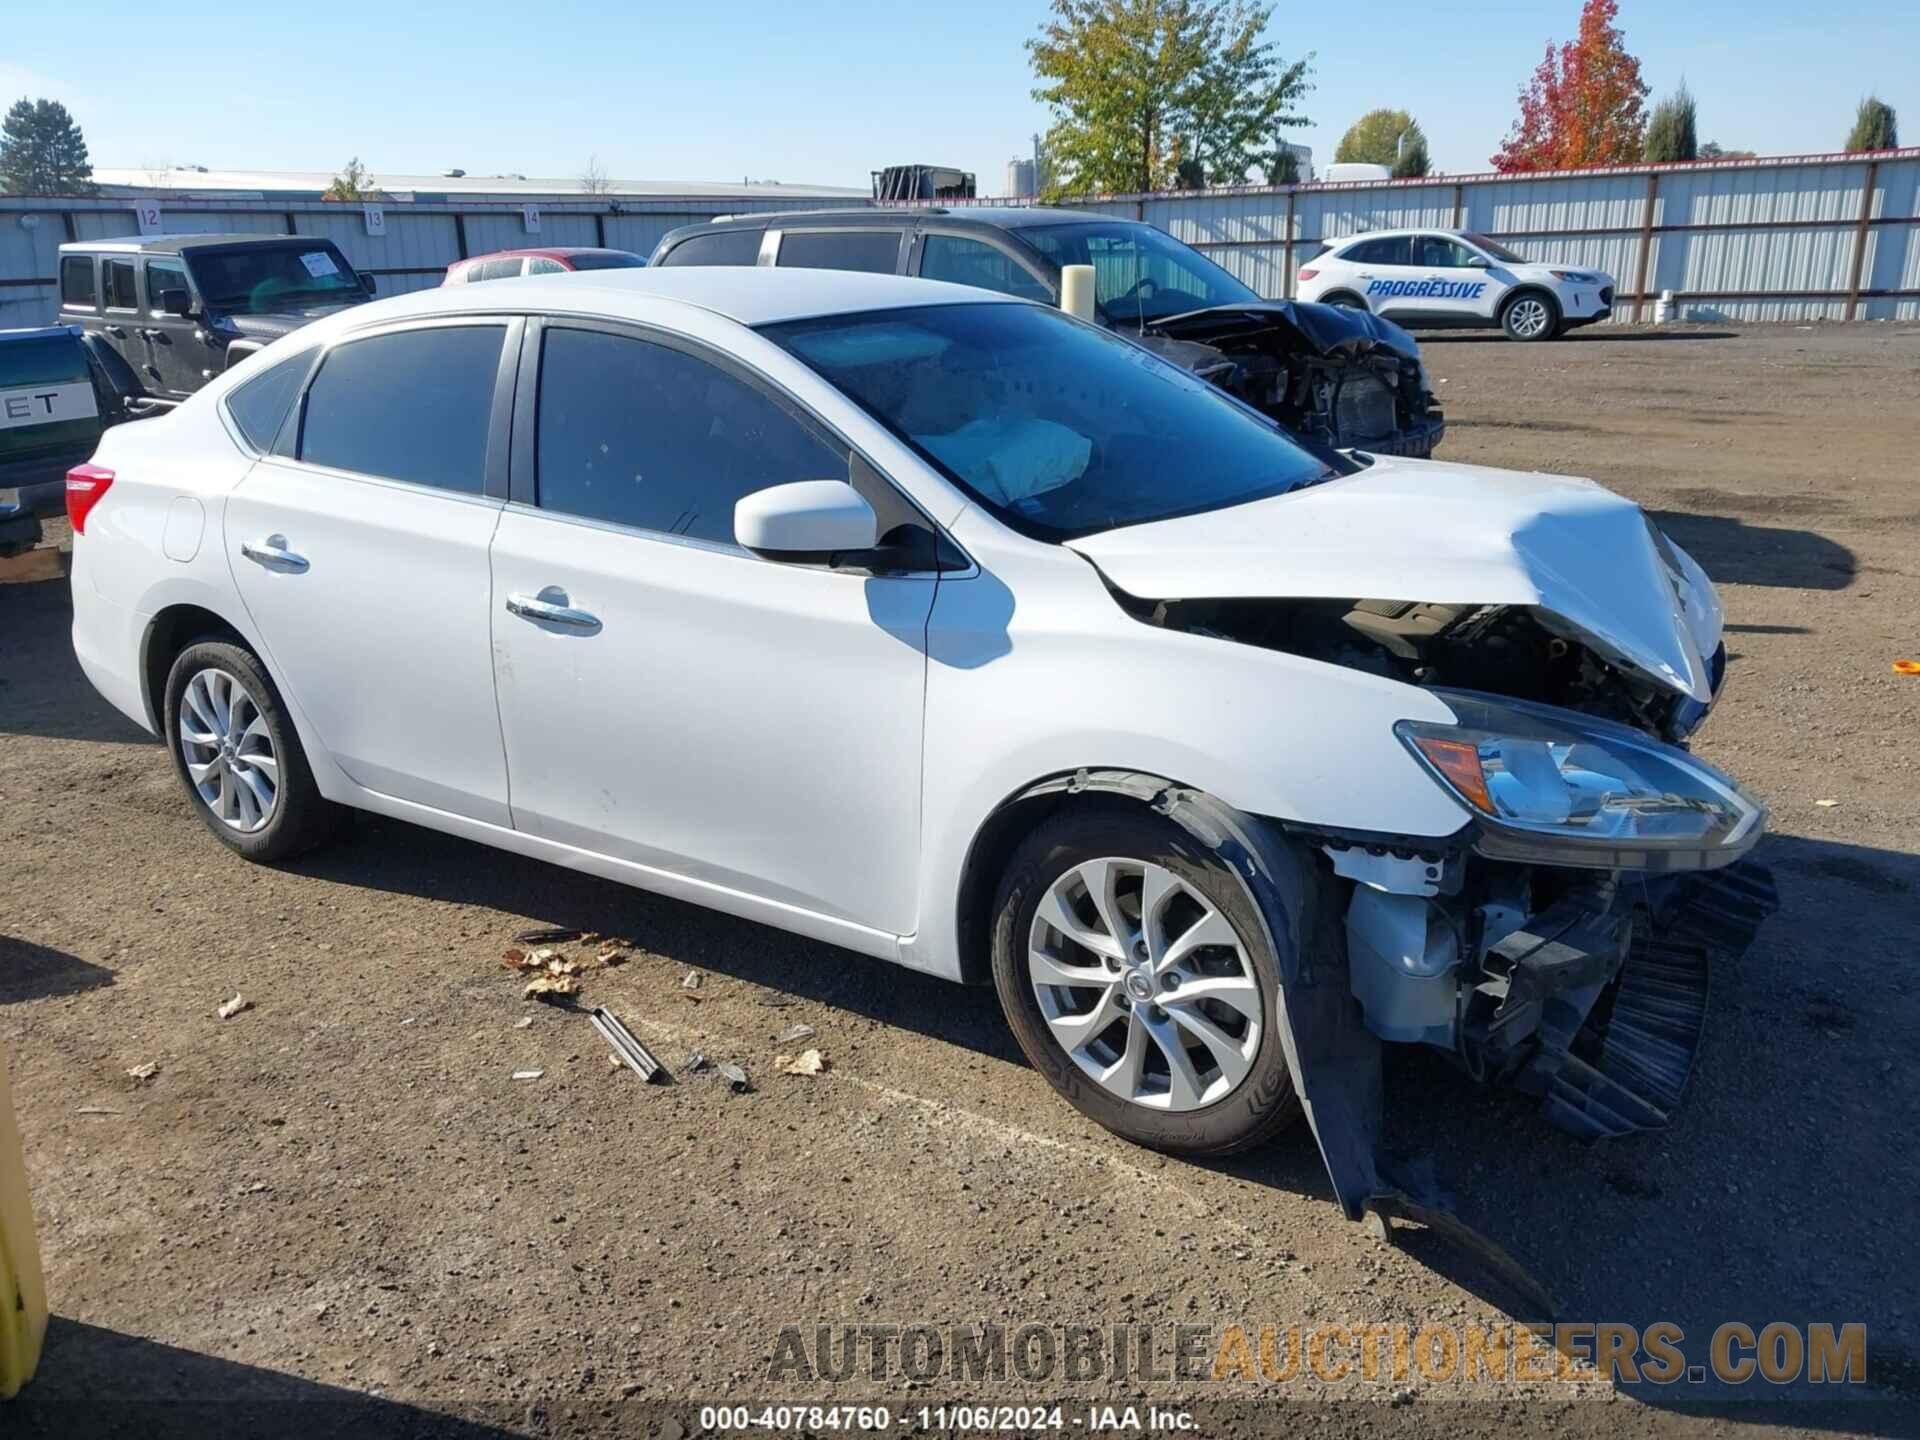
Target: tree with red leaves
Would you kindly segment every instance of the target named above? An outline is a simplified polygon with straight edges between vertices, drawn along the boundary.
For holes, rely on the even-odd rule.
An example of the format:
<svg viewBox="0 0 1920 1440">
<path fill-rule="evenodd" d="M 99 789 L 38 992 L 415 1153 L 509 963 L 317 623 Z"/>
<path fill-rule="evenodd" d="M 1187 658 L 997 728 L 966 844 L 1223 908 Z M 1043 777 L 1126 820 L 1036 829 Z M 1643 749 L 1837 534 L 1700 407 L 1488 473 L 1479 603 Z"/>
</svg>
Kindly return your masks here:
<svg viewBox="0 0 1920 1440">
<path fill-rule="evenodd" d="M 1639 60 L 1625 50 L 1623 34 L 1616 25 L 1617 0 L 1584 0 L 1577 39 L 1556 48 L 1549 40 L 1544 58 L 1519 98 L 1520 114 L 1492 162 L 1497 172 L 1510 173 L 1636 162 L 1641 156 L 1645 123 L 1643 101 L 1650 88 L 1641 80 Z"/>
</svg>

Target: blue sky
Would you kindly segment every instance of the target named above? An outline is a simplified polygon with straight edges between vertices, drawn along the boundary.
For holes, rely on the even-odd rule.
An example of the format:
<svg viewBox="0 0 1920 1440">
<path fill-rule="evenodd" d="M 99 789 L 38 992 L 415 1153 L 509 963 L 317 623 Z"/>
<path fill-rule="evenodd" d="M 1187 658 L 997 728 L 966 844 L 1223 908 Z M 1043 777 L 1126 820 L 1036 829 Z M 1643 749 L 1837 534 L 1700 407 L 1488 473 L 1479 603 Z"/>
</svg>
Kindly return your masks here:
<svg viewBox="0 0 1920 1440">
<path fill-rule="evenodd" d="M 62 99 L 79 118 L 97 165 L 201 164 L 216 168 L 332 169 L 357 153 L 373 172 L 578 175 L 592 154 L 617 179 L 770 179 L 864 186 L 870 168 L 918 160 L 975 170 L 985 193 L 1000 192 L 1005 163 L 1045 121 L 1021 45 L 1045 16 L 1045 0 L 955 0 L 920 6 L 864 0 L 653 4 L 589 0 L 452 3 L 343 0 L 293 10 L 212 0 L 171 0 L 165 8 L 92 0 L 83 30 L 62 4 L 16 5 L 0 33 L 0 104 L 24 93 Z M 1899 111 L 1909 143 L 1920 142 L 1920 12 L 1913 0 L 1858 0 L 1813 7 L 1784 0 L 1622 0 L 1620 21 L 1657 98 L 1684 77 L 1700 103 L 1701 139 L 1769 154 L 1838 149 L 1859 96 L 1875 90 Z M 1324 164 L 1346 125 L 1376 104 L 1406 107 L 1423 123 L 1440 169 L 1482 171 L 1514 114 L 1514 97 L 1549 40 L 1571 35 L 1580 0 L 1487 0 L 1455 9 L 1405 1 L 1282 3 L 1268 31 L 1287 57 L 1315 51 L 1315 88 L 1304 109 L 1315 123 L 1293 134 Z M 128 48 L 97 72 L 88 55 L 105 55 L 114 36 Z M 74 43 L 83 32 L 104 43 L 92 52 Z"/>
</svg>

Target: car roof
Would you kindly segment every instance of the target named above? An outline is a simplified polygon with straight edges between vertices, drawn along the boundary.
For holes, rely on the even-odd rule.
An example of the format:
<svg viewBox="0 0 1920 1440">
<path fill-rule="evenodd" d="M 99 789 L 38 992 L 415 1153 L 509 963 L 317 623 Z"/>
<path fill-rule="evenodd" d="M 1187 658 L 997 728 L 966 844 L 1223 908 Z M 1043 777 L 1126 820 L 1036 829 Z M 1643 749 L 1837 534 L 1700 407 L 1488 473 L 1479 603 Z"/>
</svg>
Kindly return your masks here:
<svg viewBox="0 0 1920 1440">
<path fill-rule="evenodd" d="M 837 314 L 941 304 L 1028 303 L 974 287 L 893 275 L 795 268 L 682 266 L 592 270 L 567 275 L 511 278 L 476 286 L 434 287 L 352 308 L 354 326 L 449 312 L 472 313 L 479 311 L 580 313 L 643 320 L 658 314 L 658 301 L 698 308 L 748 326 Z"/>
<path fill-rule="evenodd" d="M 1435 225 L 1372 230 L 1330 241 L 1329 245 L 1340 245 L 1354 241 L 1419 235 L 1440 234 L 1462 236 L 1473 233 L 1462 227 Z"/>
<path fill-rule="evenodd" d="M 501 250 L 474 255 L 452 263 L 458 265 L 503 258 L 538 257 L 561 259 L 582 255 L 611 254 L 634 254 L 638 253 L 615 247 L 589 246 L 551 246 Z"/>
<path fill-rule="evenodd" d="M 62 243 L 61 253 L 85 253 L 94 252 L 174 254 L 196 249 L 230 246 L 295 245 L 317 246 L 333 243 L 323 236 L 277 234 L 208 233 L 194 234 L 119 237 L 108 239 Z"/>
<path fill-rule="evenodd" d="M 764 229 L 777 225 L 787 229 L 804 224 L 881 227 L 902 226 L 930 219 L 942 225 L 977 225 L 1008 230 L 1046 225 L 1120 220 L 1126 224 L 1139 223 L 1125 218 L 1045 207 L 961 206 L 828 208 L 749 213 L 724 216 L 690 229 Z"/>
</svg>

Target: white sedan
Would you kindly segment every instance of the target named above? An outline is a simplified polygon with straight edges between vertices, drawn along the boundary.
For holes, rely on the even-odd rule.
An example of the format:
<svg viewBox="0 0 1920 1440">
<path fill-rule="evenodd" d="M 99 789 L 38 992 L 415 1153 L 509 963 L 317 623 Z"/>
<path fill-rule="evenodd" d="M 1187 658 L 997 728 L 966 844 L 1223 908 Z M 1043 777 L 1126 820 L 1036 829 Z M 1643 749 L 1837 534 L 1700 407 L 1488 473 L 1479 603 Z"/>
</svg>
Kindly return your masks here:
<svg viewBox="0 0 1920 1440">
<path fill-rule="evenodd" d="M 1334 244 L 1301 267 L 1296 278 L 1298 299 L 1367 309 L 1408 328 L 1501 327 L 1511 339 L 1527 342 L 1547 340 L 1611 316 L 1615 279 L 1604 272 L 1532 262 L 1486 236 L 1464 230 L 1413 230 L 1376 231 Z"/>
<path fill-rule="evenodd" d="M 1711 584 L 1633 505 L 1587 482 L 1437 463 L 1313 455 L 1258 413 L 1123 338 L 1038 305 L 917 279 L 807 270 L 666 268 L 438 289 L 364 306 L 300 330 L 157 420 L 115 429 L 69 480 L 76 652 L 102 694 L 165 741 L 193 811 L 233 851 L 273 863 L 331 836 L 348 810 L 371 810 L 746 917 L 955 980 L 993 982 L 1026 1055 L 1075 1106 L 1129 1138 L 1184 1155 L 1250 1146 L 1306 1108 L 1350 1214 L 1384 1189 L 1371 1161 L 1380 1042 L 1435 1044 L 1482 1076 L 1543 1075 L 1556 1120 L 1637 1129 L 1662 1111 L 1618 1026 L 1572 1057 L 1568 1042 L 1606 993 L 1617 1016 L 1636 985 L 1635 914 L 1696 903 L 1700 877 L 1745 855 L 1765 824 L 1753 798 L 1679 745 L 1713 701 L 1724 652 Z"/>
</svg>

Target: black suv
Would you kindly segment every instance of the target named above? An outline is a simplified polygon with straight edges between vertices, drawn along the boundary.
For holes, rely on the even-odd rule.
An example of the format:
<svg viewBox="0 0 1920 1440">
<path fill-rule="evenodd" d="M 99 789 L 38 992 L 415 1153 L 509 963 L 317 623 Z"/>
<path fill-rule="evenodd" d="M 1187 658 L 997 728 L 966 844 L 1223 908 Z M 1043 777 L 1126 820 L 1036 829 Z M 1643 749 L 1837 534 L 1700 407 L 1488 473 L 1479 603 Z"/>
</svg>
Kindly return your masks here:
<svg viewBox="0 0 1920 1440">
<path fill-rule="evenodd" d="M 373 281 L 356 273 L 332 242 L 312 236 L 170 235 L 69 243 L 60 246 L 60 321 L 81 326 L 95 357 L 119 386 L 162 402 L 184 399 L 239 360 L 305 324 L 372 297 Z"/>
<path fill-rule="evenodd" d="M 1094 269 L 1096 315 L 1102 323 L 1219 385 L 1306 439 L 1331 447 L 1418 457 L 1430 456 L 1445 430 L 1414 339 L 1398 326 L 1362 310 L 1288 301 L 1267 301 L 1197 251 L 1152 225 L 1095 214 L 1044 208 L 934 208 L 829 210 L 744 215 L 676 229 L 663 237 L 650 260 L 653 265 L 777 265 L 912 275 L 988 289 L 1051 305 L 1059 303 L 1061 267 L 1082 263 Z"/>
</svg>

